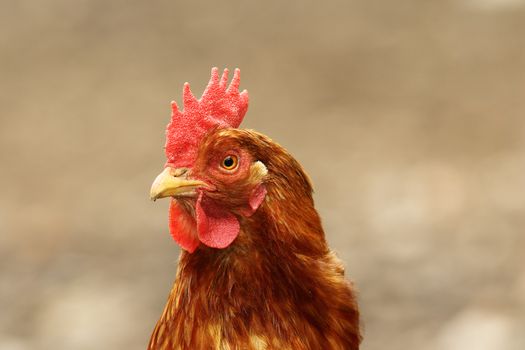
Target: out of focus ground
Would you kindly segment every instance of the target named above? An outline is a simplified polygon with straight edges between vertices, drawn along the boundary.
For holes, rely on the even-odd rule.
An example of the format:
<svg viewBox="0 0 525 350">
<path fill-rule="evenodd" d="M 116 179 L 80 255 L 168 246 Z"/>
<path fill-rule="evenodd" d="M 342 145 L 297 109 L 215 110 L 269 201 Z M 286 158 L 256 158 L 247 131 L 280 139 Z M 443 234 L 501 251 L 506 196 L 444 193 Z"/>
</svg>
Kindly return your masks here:
<svg viewBox="0 0 525 350">
<path fill-rule="evenodd" d="M 189 80 L 197 94 L 202 91 L 212 66 L 242 68 L 242 87 L 250 90 L 251 104 L 244 126 L 264 132 L 289 149 L 307 169 L 315 183 L 317 205 L 323 217 L 330 244 L 339 254 L 360 290 L 366 350 L 525 349 L 525 0 L 373 1 L 233 1 L 215 6 L 204 2 L 67 0 L 6 0 L 0 13 L 0 350 L 57 349 L 144 349 L 172 282 L 179 250 L 167 233 L 167 202 L 152 203 L 147 199 L 150 183 L 163 166 L 164 125 L 168 122 L 170 99 L 180 100 L 182 83 Z"/>
</svg>

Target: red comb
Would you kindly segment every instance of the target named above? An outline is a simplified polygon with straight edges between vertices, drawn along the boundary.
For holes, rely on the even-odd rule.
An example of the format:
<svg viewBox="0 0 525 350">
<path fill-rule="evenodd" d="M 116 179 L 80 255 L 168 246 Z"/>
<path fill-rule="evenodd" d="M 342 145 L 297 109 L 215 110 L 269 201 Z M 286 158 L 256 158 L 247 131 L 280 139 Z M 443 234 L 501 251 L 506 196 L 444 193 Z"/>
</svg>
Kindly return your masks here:
<svg viewBox="0 0 525 350">
<path fill-rule="evenodd" d="M 211 71 L 211 78 L 200 100 L 196 99 L 190 89 L 189 83 L 184 83 L 183 94 L 183 112 L 179 110 L 176 102 L 171 101 L 172 111 L 171 122 L 167 125 L 165 150 L 168 165 L 176 167 L 191 167 L 196 160 L 199 143 L 209 130 L 218 127 L 238 127 L 242 121 L 248 106 L 248 94 L 246 90 L 239 94 L 240 70 L 235 68 L 233 79 L 227 88 L 228 70 L 225 69 L 219 81 L 218 68 L 214 67 Z"/>
</svg>

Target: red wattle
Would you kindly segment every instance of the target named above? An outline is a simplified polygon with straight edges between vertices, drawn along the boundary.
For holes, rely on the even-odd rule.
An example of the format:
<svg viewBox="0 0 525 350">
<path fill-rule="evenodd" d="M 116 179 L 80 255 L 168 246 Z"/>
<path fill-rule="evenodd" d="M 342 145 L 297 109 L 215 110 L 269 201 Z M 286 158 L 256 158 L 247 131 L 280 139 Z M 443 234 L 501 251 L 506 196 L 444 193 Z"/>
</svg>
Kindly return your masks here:
<svg viewBox="0 0 525 350">
<path fill-rule="evenodd" d="M 173 198 L 170 203 L 169 216 L 169 230 L 174 240 L 184 249 L 190 253 L 193 253 L 200 244 L 192 217 L 183 210 L 180 207 Z"/>
<path fill-rule="evenodd" d="M 206 197 L 201 192 L 196 204 L 196 216 L 198 236 L 201 242 L 210 247 L 217 248 L 224 248 L 230 245 L 238 235 L 240 230 L 240 225 L 238 220 L 233 214 L 217 205 L 213 200 Z"/>
</svg>

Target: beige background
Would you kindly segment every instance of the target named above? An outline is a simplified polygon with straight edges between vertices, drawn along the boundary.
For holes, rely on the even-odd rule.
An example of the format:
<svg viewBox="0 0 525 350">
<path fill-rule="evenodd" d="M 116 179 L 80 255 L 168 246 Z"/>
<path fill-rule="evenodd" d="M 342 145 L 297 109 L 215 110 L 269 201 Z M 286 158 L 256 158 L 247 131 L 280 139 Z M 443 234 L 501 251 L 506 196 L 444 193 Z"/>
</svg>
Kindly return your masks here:
<svg viewBox="0 0 525 350">
<path fill-rule="evenodd" d="M 262 131 L 289 149 L 305 167 L 315 182 L 317 207 L 323 216 L 329 242 L 343 260 L 359 289 L 365 330 L 364 350 L 396 349 L 433 350 L 477 349 L 519 350 L 525 348 L 525 119 L 525 0 L 232 1 L 216 5 L 201 1 L 3 0 L 0 8 L 0 350 L 58 349 L 144 349 L 173 280 L 179 251 L 167 232 L 167 202 L 149 202 L 148 187 L 163 165 L 164 128 L 170 116 L 169 101 L 181 99 L 182 83 L 190 81 L 196 94 L 201 94 L 212 66 L 242 68 L 242 87 L 250 90 L 251 102 L 244 126 Z"/>
</svg>

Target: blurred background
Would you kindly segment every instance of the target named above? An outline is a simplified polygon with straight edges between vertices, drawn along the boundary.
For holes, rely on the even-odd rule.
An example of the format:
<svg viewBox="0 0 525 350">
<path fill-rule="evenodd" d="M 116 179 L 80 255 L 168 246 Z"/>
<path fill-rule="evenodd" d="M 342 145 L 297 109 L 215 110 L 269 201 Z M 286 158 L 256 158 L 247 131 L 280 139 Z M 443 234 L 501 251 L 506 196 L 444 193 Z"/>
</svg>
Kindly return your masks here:
<svg viewBox="0 0 525 350">
<path fill-rule="evenodd" d="M 171 99 L 180 101 L 183 82 L 190 81 L 195 94 L 200 96 L 213 66 L 243 69 L 241 87 L 249 90 L 252 101 L 243 127 L 260 130 L 287 148 L 304 166 L 314 180 L 316 204 L 323 217 L 329 243 L 340 256 L 359 289 L 365 339 L 361 349 L 467 350 L 476 349 L 520 350 L 525 348 L 525 97 L 525 0 L 276 1 L 231 1 L 215 3 L 200 1 L 2 0 L 0 15 L 0 350 L 52 349 L 144 349 L 173 282 L 179 250 L 167 232 L 167 200 L 153 203 L 148 199 L 149 185 L 164 165 L 164 129 L 169 119 Z"/>
</svg>

